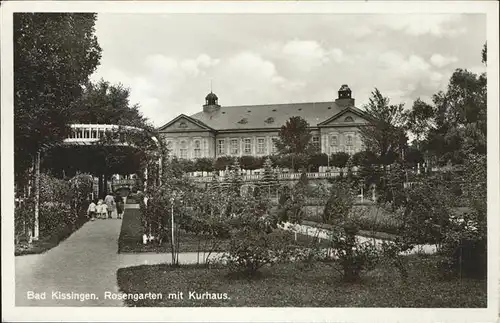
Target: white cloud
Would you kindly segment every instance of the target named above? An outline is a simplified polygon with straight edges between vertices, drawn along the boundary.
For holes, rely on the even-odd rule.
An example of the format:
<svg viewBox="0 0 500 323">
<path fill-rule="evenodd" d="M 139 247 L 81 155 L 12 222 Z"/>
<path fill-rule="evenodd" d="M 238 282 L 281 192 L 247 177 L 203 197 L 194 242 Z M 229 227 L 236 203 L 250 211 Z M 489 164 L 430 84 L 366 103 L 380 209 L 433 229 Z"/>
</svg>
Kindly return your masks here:
<svg viewBox="0 0 500 323">
<path fill-rule="evenodd" d="M 180 65 L 182 69 L 186 71 L 190 74 L 197 77 L 200 73 L 203 74 L 206 72 L 203 70 L 210 68 L 220 63 L 220 59 L 212 59 L 209 55 L 205 54 L 200 54 L 197 58 L 193 59 L 186 59 L 181 61 Z"/>
<path fill-rule="evenodd" d="M 319 42 L 311 40 L 293 40 L 284 44 L 281 50 L 282 53 L 296 69 L 300 69 L 305 71 L 309 71 L 312 69 L 320 66 L 331 61 L 337 62 L 341 62 L 344 57 L 342 50 L 337 48 L 325 49 Z"/>
<path fill-rule="evenodd" d="M 444 14 L 428 14 L 424 15 L 420 14 L 394 14 L 396 15 L 385 16 L 378 22 L 394 30 L 402 31 L 413 36 L 418 36 L 428 34 L 439 37 L 446 36 L 454 36 L 466 32 L 465 28 L 452 25 L 460 20 L 460 15 Z"/>
<path fill-rule="evenodd" d="M 436 53 L 431 56 L 430 60 L 432 64 L 440 68 L 456 62 L 458 62 L 458 58 L 454 56 L 449 56 L 447 57 Z"/>
</svg>

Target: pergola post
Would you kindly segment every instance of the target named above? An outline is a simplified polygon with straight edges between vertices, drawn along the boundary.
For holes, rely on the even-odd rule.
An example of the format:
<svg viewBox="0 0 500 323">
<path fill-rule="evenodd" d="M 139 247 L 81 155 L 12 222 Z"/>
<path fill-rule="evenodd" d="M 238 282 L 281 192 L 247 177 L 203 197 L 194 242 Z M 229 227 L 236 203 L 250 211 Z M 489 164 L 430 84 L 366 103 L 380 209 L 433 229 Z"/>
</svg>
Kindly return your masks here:
<svg viewBox="0 0 500 323">
<path fill-rule="evenodd" d="M 39 150 L 36 155 L 35 164 L 35 183 L 34 187 L 35 191 L 34 212 L 34 218 L 33 235 L 32 239 L 36 242 L 39 238 L 39 215 L 40 193 L 40 158 L 41 154 Z"/>
<path fill-rule="evenodd" d="M 158 180 L 159 185 L 162 185 L 162 159 L 160 155 L 158 162 L 158 174 L 159 182 Z"/>
<path fill-rule="evenodd" d="M 144 192 L 145 194 L 147 190 L 148 174 L 148 167 L 146 166 L 144 173 Z"/>
</svg>

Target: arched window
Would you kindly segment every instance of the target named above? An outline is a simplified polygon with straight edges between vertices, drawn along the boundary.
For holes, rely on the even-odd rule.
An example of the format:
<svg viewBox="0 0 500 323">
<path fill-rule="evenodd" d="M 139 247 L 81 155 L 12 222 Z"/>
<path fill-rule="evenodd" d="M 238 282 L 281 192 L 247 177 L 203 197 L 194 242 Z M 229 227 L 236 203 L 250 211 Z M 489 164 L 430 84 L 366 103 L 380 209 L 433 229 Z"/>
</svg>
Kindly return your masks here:
<svg viewBox="0 0 500 323">
<path fill-rule="evenodd" d="M 352 117 L 351 116 L 347 116 L 344 120 L 346 122 L 353 122 L 354 121 Z"/>
</svg>

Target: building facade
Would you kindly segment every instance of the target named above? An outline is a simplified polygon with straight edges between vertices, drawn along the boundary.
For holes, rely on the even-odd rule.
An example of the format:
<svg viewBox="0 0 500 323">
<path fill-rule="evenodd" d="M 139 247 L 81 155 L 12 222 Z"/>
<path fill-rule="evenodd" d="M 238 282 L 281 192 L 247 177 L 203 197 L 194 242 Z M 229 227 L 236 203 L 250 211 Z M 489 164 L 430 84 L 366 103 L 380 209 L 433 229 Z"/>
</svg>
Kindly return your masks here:
<svg viewBox="0 0 500 323">
<path fill-rule="evenodd" d="M 361 138 L 359 132 L 359 127 L 368 123 L 368 118 L 362 111 L 355 107 L 350 88 L 346 85 L 342 85 L 338 92 L 338 98 L 333 101 L 321 102 L 236 106 L 223 106 L 219 105 L 217 96 L 211 92 L 206 96 L 202 111 L 189 116 L 182 114 L 158 129 L 161 137 L 167 144 L 173 155 L 185 159 L 193 159 L 205 157 L 216 158 L 223 156 L 242 156 L 249 155 L 259 157 L 276 153 L 274 142 L 282 125 L 292 116 L 300 116 L 309 123 L 312 136 L 312 143 L 323 153 L 330 154 L 338 152 L 353 154 L 363 149 Z"/>
</svg>

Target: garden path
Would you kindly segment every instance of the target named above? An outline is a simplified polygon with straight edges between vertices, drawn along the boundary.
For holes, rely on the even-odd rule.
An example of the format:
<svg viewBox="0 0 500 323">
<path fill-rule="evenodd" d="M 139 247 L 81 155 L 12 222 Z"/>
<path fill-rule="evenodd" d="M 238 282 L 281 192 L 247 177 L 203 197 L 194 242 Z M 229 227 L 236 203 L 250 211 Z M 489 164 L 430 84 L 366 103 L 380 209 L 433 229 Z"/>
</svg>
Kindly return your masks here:
<svg viewBox="0 0 500 323">
<path fill-rule="evenodd" d="M 285 223 L 282 227 L 283 229 L 311 236 L 316 236 L 322 239 L 328 239 L 330 230 L 322 229 L 306 225 L 300 224 Z M 436 252 L 436 246 L 427 244 L 425 245 L 417 245 L 412 249 L 403 254 L 412 254 L 419 253 L 432 254 Z M 358 241 L 362 242 L 369 241 L 374 241 L 376 245 L 380 245 L 384 240 L 373 238 L 369 238 L 361 236 L 357 236 Z"/>
<path fill-rule="evenodd" d="M 42 254 L 19 256 L 15 257 L 15 284 L 16 288 L 15 297 L 15 306 L 124 306 L 121 300 L 104 299 L 104 292 L 114 293 L 118 292 L 116 273 L 119 268 L 138 265 L 166 263 L 170 263 L 170 254 L 117 254 L 119 232 L 122 221 L 117 219 L 88 222 L 57 246 Z M 82 301 L 76 299 L 64 300 L 51 297 L 53 292 L 70 293 L 93 293 L 99 298 Z M 179 254 L 179 263 L 195 263 L 197 259 L 197 253 Z M 45 293 L 45 299 L 28 299 L 28 292 Z M 139 208 L 137 204 L 126 204 L 125 216 L 127 216 L 127 209 Z"/>
</svg>

